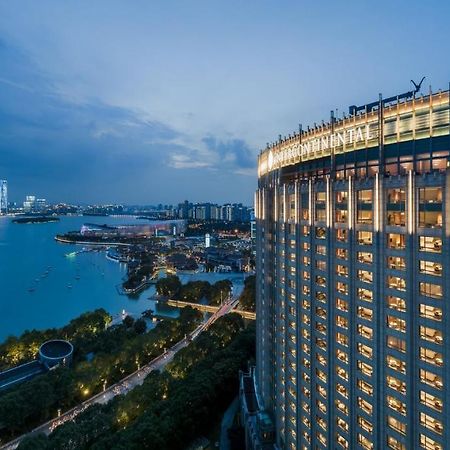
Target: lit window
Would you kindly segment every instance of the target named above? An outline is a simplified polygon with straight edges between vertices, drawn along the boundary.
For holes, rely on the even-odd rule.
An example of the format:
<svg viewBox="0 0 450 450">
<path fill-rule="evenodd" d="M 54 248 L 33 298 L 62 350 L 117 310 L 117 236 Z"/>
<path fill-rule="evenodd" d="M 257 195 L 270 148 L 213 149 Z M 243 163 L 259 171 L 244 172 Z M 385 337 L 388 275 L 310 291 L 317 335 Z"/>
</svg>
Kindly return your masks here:
<svg viewBox="0 0 450 450">
<path fill-rule="evenodd" d="M 358 231 L 357 240 L 358 240 L 358 244 L 363 245 L 372 245 L 373 240 L 373 236 L 372 232 L 368 231 Z"/>
<path fill-rule="evenodd" d="M 425 340 L 437 344 L 442 345 L 443 341 L 443 336 L 442 332 L 433 328 L 428 327 L 424 326 L 420 326 L 420 337 Z"/>
<path fill-rule="evenodd" d="M 348 302 L 342 299 L 338 298 L 336 300 L 336 308 L 341 310 L 342 311 L 348 312 Z"/>
<path fill-rule="evenodd" d="M 359 280 L 363 282 L 372 283 L 373 281 L 373 272 L 365 270 L 358 270 L 357 275 Z"/>
<path fill-rule="evenodd" d="M 388 347 L 399 351 L 405 353 L 406 351 L 406 341 L 402 339 L 389 335 L 387 337 L 387 345 Z"/>
<path fill-rule="evenodd" d="M 389 275 L 388 277 L 387 275 L 387 285 L 389 288 L 401 291 L 405 291 L 406 289 L 406 280 L 403 278 L 396 276 Z"/>
<path fill-rule="evenodd" d="M 420 313 L 421 317 L 422 317 L 437 321 L 442 321 L 442 309 L 440 308 L 424 304 L 420 304 Z"/>
<path fill-rule="evenodd" d="M 431 394 L 424 391 L 420 391 L 420 399 L 421 403 L 439 412 L 443 412 L 443 400 Z"/>
<path fill-rule="evenodd" d="M 373 386 L 369 383 L 361 379 L 358 379 L 357 384 L 360 390 L 371 396 L 373 395 Z"/>
<path fill-rule="evenodd" d="M 373 352 L 372 347 L 370 347 L 367 345 L 363 344 L 360 342 L 358 342 L 358 353 L 359 353 L 367 358 L 372 359 L 372 356 Z"/>
<path fill-rule="evenodd" d="M 444 385 L 443 386 L 443 382 L 442 377 L 434 373 L 427 370 L 421 369 L 420 370 L 420 380 L 424 383 L 437 389 L 442 390 Z"/>
<path fill-rule="evenodd" d="M 435 441 L 435 440 L 423 434 L 420 434 L 420 443 L 421 447 L 427 450 L 443 450 L 443 446 Z"/>
<path fill-rule="evenodd" d="M 358 297 L 359 299 L 364 301 L 371 302 L 373 301 L 373 293 L 371 290 L 363 288 L 358 288 Z"/>
<path fill-rule="evenodd" d="M 358 324 L 357 328 L 358 330 L 358 334 L 359 334 L 367 339 L 372 339 L 373 335 L 373 329 L 364 325 Z"/>
<path fill-rule="evenodd" d="M 338 399 L 336 399 L 335 402 L 335 404 L 338 410 L 346 415 L 348 415 L 348 406 L 340 400 Z"/>
<path fill-rule="evenodd" d="M 403 394 L 406 394 L 406 383 L 392 376 L 387 376 L 386 378 L 387 384 L 389 387 Z"/>
<path fill-rule="evenodd" d="M 364 430 L 369 433 L 372 433 L 373 431 L 373 425 L 367 420 L 360 416 L 358 416 L 358 425 Z"/>
<path fill-rule="evenodd" d="M 442 353 L 437 352 L 431 349 L 420 347 L 420 359 L 430 364 L 435 365 L 441 367 L 444 365 Z"/>
<path fill-rule="evenodd" d="M 347 336 L 344 334 L 337 332 L 336 335 L 336 341 L 340 344 L 347 347 L 348 345 L 348 336 Z"/>
<path fill-rule="evenodd" d="M 373 262 L 373 254 L 368 252 L 358 252 L 357 254 L 357 258 L 359 262 L 368 264 L 372 264 Z"/>
<path fill-rule="evenodd" d="M 347 260 L 348 258 L 348 250 L 343 248 L 337 248 L 336 251 L 336 256 L 337 258 Z"/>
<path fill-rule="evenodd" d="M 419 282 L 419 290 L 421 295 L 433 298 L 437 298 L 438 299 L 442 298 L 443 294 L 442 286 L 437 284 L 423 282 Z"/>
<path fill-rule="evenodd" d="M 442 239 L 437 237 L 425 236 L 420 236 L 419 239 L 419 251 L 433 253 L 441 253 L 442 251 Z"/>
<path fill-rule="evenodd" d="M 442 276 L 442 265 L 441 263 L 423 260 L 420 260 L 419 268 L 421 273 L 437 276 Z"/>
<path fill-rule="evenodd" d="M 387 436 L 387 447 L 393 450 L 406 450 L 406 446 L 398 440 L 395 438 L 391 436 Z"/>
<path fill-rule="evenodd" d="M 345 318 L 345 317 L 338 315 L 336 317 L 336 325 L 342 328 L 347 329 L 348 329 L 348 319 Z"/>
<path fill-rule="evenodd" d="M 337 425 L 346 432 L 348 432 L 349 427 L 347 422 L 343 419 L 339 417 L 337 417 L 336 422 Z"/>
<path fill-rule="evenodd" d="M 371 415 L 373 410 L 373 408 L 371 404 L 362 398 L 358 396 L 357 400 L 358 406 L 364 411 L 368 414 Z"/>
<path fill-rule="evenodd" d="M 406 404 L 400 400 L 395 397 L 388 395 L 386 398 L 386 400 L 388 407 L 398 412 L 403 415 L 406 415 Z"/>
<path fill-rule="evenodd" d="M 349 377 L 348 372 L 346 370 L 339 366 L 336 366 L 336 372 L 339 377 L 347 381 L 348 381 Z"/>
<path fill-rule="evenodd" d="M 346 387 L 339 383 L 337 383 L 336 386 L 336 391 L 343 396 L 343 397 L 348 398 L 349 394 L 348 395 L 348 391 Z"/>
<path fill-rule="evenodd" d="M 391 416 L 387 416 L 387 425 L 391 428 L 404 435 L 406 434 L 406 424 L 395 418 Z"/>
<path fill-rule="evenodd" d="M 358 306 L 358 316 L 364 319 L 371 321 L 373 317 L 373 310 L 371 309 L 360 306 Z"/>
<path fill-rule="evenodd" d="M 387 355 L 386 358 L 386 362 L 388 366 L 389 367 L 394 370 L 404 374 L 406 373 L 406 363 L 403 361 L 391 355 Z"/>
<path fill-rule="evenodd" d="M 442 422 L 429 415 L 425 413 L 421 412 L 420 415 L 420 424 L 429 429 L 440 435 L 444 434 L 443 433 L 443 426 Z"/>
<path fill-rule="evenodd" d="M 348 277 L 348 266 L 340 265 L 336 265 L 336 271 L 337 275 L 344 276 L 344 277 Z"/>
<path fill-rule="evenodd" d="M 372 450 L 373 448 L 373 443 L 363 435 L 359 433 L 358 434 L 358 444 L 363 448 L 367 450 Z"/>
<path fill-rule="evenodd" d="M 402 332 L 406 332 L 406 321 L 395 316 L 388 315 L 387 318 L 387 326 L 392 329 Z"/>
<path fill-rule="evenodd" d="M 405 235 L 403 234 L 389 233 L 387 236 L 387 244 L 388 248 L 399 249 L 405 249 L 406 247 L 406 242 Z"/>
<path fill-rule="evenodd" d="M 431 228 L 442 227 L 442 188 L 426 187 L 419 189 L 419 226 Z"/>
<path fill-rule="evenodd" d="M 388 256 L 387 260 L 387 264 L 388 268 L 398 270 L 404 270 L 406 267 L 406 263 L 404 258 L 402 257 L 392 256 Z"/>
<path fill-rule="evenodd" d="M 372 366 L 368 364 L 358 360 L 357 364 L 358 370 L 368 377 L 371 377 L 373 373 L 373 368 Z"/>
<path fill-rule="evenodd" d="M 402 312 L 406 312 L 406 304 L 405 300 L 395 296 L 387 296 L 386 298 L 387 306 L 392 309 Z"/>
</svg>

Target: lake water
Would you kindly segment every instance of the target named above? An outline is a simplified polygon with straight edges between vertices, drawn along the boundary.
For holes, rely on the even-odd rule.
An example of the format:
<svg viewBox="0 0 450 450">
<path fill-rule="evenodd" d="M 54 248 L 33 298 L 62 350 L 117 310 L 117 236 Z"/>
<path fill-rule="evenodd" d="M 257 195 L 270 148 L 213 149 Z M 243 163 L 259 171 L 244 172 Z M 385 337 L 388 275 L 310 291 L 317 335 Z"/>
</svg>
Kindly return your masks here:
<svg viewBox="0 0 450 450">
<path fill-rule="evenodd" d="M 176 316 L 179 312 L 174 308 L 160 307 L 150 298 L 156 293 L 153 286 L 142 292 L 134 299 L 119 294 L 117 289 L 126 273 L 126 266 L 106 259 L 104 252 L 94 252 L 82 253 L 69 259 L 64 255 L 80 249 L 84 246 L 57 243 L 53 238 L 56 234 L 79 229 L 84 222 L 115 224 L 143 223 L 131 217 L 61 217 L 60 222 L 39 224 L 13 224 L 10 218 L 0 216 L 0 343 L 9 335 L 18 335 L 27 329 L 41 329 L 61 326 L 83 313 L 100 307 L 115 315 L 119 314 L 123 309 L 138 317 L 143 310 L 151 309 L 161 314 Z M 235 293 L 243 289 L 243 274 L 235 274 L 199 273 L 179 276 L 183 282 L 195 279 L 207 280 L 212 283 L 220 279 L 228 278 L 233 281 Z"/>
</svg>

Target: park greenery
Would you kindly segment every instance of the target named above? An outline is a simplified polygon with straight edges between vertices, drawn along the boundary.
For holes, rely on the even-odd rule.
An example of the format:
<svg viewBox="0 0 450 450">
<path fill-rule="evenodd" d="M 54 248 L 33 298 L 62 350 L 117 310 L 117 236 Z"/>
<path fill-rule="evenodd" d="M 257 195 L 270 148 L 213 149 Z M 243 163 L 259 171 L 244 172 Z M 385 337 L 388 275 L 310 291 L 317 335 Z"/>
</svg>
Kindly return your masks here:
<svg viewBox="0 0 450 450">
<path fill-rule="evenodd" d="M 152 360 L 193 330 L 202 319 L 201 313 L 190 308 L 186 308 L 181 311 L 179 319 L 161 321 L 155 328 L 146 333 L 141 320 L 120 324 L 106 329 L 110 316 L 103 310 L 84 314 L 59 330 L 35 331 L 25 333 L 19 338 L 10 338 L 0 346 L 0 359 L 4 366 L 23 362 L 34 358 L 40 343 L 51 338 L 60 338 L 69 339 L 74 345 L 75 350 L 72 368 L 60 368 L 48 372 L 22 384 L 0 393 L 0 443 L 19 435 L 56 416 L 58 410 L 65 411 L 78 404 L 116 382 Z"/>
<path fill-rule="evenodd" d="M 196 438 L 209 432 L 218 422 L 232 399 L 238 394 L 238 371 L 244 369 L 254 357 L 255 331 L 254 322 L 245 328 L 243 319 L 234 313 L 221 318 L 207 331 L 203 333 L 187 347 L 178 352 L 173 361 L 169 363 L 164 372 L 152 372 L 146 378 L 142 386 L 138 386 L 124 396 L 118 396 L 105 405 L 93 405 L 70 422 L 59 427 L 48 437 L 44 435 L 31 436 L 23 440 L 19 447 L 20 450 L 55 450 L 90 449 L 94 450 L 111 449 L 117 450 L 152 449 L 183 449 Z"/>
<path fill-rule="evenodd" d="M 256 308 L 256 275 L 251 275 L 246 278 L 244 284 L 244 288 L 239 299 L 239 308 L 243 310 L 248 311 L 255 312 Z"/>
<path fill-rule="evenodd" d="M 190 281 L 184 285 L 176 275 L 172 275 L 167 277 L 159 279 L 156 285 L 156 290 L 158 295 L 172 299 L 196 303 L 197 303 L 204 299 L 209 305 L 218 305 L 231 294 L 232 284 L 231 280 L 220 280 L 213 284 L 211 284 L 207 281 Z"/>
</svg>

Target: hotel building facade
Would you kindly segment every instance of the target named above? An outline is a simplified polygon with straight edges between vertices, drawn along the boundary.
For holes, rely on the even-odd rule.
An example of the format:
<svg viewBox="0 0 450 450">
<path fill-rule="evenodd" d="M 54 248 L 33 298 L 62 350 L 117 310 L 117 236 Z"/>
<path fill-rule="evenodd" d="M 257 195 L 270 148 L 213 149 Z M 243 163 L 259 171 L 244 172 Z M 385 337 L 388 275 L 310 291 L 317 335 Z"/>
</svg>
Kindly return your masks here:
<svg viewBox="0 0 450 450">
<path fill-rule="evenodd" d="M 447 91 L 421 96 L 411 92 L 350 110 L 350 115 L 338 120 L 331 115 L 330 122 L 302 130 L 267 147 L 258 157 L 258 187 L 255 197 L 257 266 L 257 365 L 252 374 L 255 398 L 254 415 L 264 417 L 265 431 L 258 430 L 258 420 L 247 420 L 247 444 L 249 448 L 305 449 L 450 449 L 450 96 Z"/>
</svg>

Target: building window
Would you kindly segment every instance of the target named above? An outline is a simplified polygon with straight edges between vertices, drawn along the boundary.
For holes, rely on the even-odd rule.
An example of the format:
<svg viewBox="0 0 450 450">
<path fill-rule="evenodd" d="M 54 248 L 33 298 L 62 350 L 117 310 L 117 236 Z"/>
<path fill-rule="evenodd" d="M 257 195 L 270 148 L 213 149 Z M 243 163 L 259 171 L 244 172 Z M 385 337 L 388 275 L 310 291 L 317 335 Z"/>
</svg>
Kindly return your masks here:
<svg viewBox="0 0 450 450">
<path fill-rule="evenodd" d="M 391 275 L 387 275 L 387 285 L 389 288 L 401 291 L 405 291 L 406 289 L 406 281 L 404 278 L 396 276 Z"/>
<path fill-rule="evenodd" d="M 358 354 L 359 353 L 369 359 L 372 359 L 373 353 L 373 349 L 369 346 L 366 345 L 359 342 L 358 342 L 357 346 L 358 350 Z"/>
<path fill-rule="evenodd" d="M 391 355 L 387 355 L 386 358 L 386 362 L 388 366 L 389 367 L 394 370 L 401 373 L 406 374 L 406 363 L 403 361 Z"/>
<path fill-rule="evenodd" d="M 358 406 L 365 412 L 369 415 L 372 415 L 373 409 L 373 408 L 372 404 L 360 397 L 358 397 L 357 400 Z"/>
<path fill-rule="evenodd" d="M 387 247 L 393 249 L 399 249 L 401 250 L 406 248 L 406 241 L 405 236 L 404 234 L 392 233 L 388 233 L 387 236 Z"/>
<path fill-rule="evenodd" d="M 391 428 L 400 433 L 404 435 L 406 434 L 406 424 L 395 418 L 391 416 L 387 416 L 387 425 Z"/>
<path fill-rule="evenodd" d="M 420 415 L 420 424 L 429 429 L 440 435 L 444 434 L 443 433 L 443 426 L 442 422 L 429 415 L 425 413 L 421 412 Z"/>
<path fill-rule="evenodd" d="M 370 283 L 374 282 L 373 281 L 373 272 L 359 269 L 357 272 L 358 279 L 363 282 Z"/>
<path fill-rule="evenodd" d="M 346 381 L 348 381 L 349 378 L 348 373 L 345 369 L 339 366 L 336 366 L 336 373 L 338 376 Z"/>
<path fill-rule="evenodd" d="M 405 270 L 406 266 L 405 258 L 401 257 L 393 256 L 388 256 L 387 260 L 387 264 L 388 268 L 398 270 Z"/>
<path fill-rule="evenodd" d="M 346 432 L 348 432 L 349 428 L 348 423 L 343 419 L 339 417 L 336 418 L 336 423 L 340 428 Z"/>
<path fill-rule="evenodd" d="M 428 450 L 443 450 L 443 446 L 430 437 L 423 434 L 420 434 L 420 446 L 425 449 Z"/>
<path fill-rule="evenodd" d="M 434 253 L 441 253 L 442 251 L 442 239 L 437 237 L 425 236 L 420 236 L 419 239 L 419 251 L 423 252 Z"/>
<path fill-rule="evenodd" d="M 388 395 L 386 398 L 386 402 L 389 408 L 390 408 L 396 411 L 405 416 L 406 416 L 406 404 L 400 400 L 395 397 Z"/>
<path fill-rule="evenodd" d="M 360 416 L 358 416 L 358 425 L 364 430 L 369 433 L 372 433 L 373 431 L 373 425 L 367 420 Z"/>
<path fill-rule="evenodd" d="M 395 316 L 389 315 L 387 317 L 387 324 L 389 328 L 402 332 L 406 332 L 406 321 Z"/>
<path fill-rule="evenodd" d="M 395 438 L 391 436 L 387 436 L 387 447 L 393 450 L 406 450 L 406 446 L 398 440 Z"/>
<path fill-rule="evenodd" d="M 386 299 L 387 306 L 391 309 L 396 310 L 401 312 L 405 312 L 406 310 L 406 304 L 405 300 L 395 296 L 387 296 Z"/>
<path fill-rule="evenodd" d="M 373 300 L 373 293 L 371 290 L 363 288 L 358 288 L 358 291 L 357 291 L 359 299 L 368 302 L 372 302 Z"/>
<path fill-rule="evenodd" d="M 348 267 L 343 265 L 339 265 L 341 264 L 337 265 L 336 266 L 336 271 L 337 275 L 339 275 L 344 277 L 348 277 Z"/>
<path fill-rule="evenodd" d="M 359 389 L 367 394 L 371 396 L 373 395 L 373 386 L 369 383 L 361 379 L 358 379 L 357 384 Z"/>
<path fill-rule="evenodd" d="M 373 373 L 373 368 L 372 366 L 368 364 L 358 360 L 357 363 L 357 367 L 359 371 L 368 377 L 371 377 Z"/>
<path fill-rule="evenodd" d="M 337 332 L 336 335 L 336 341 L 340 344 L 344 346 L 348 347 L 348 336 L 344 334 Z"/>
<path fill-rule="evenodd" d="M 337 229 L 336 232 L 336 240 L 339 242 L 347 242 L 348 238 L 348 230 L 346 229 Z"/>
<path fill-rule="evenodd" d="M 336 308 L 341 310 L 342 311 L 348 312 L 348 302 L 342 299 L 338 298 L 336 300 Z"/>
<path fill-rule="evenodd" d="M 386 377 L 387 385 L 392 389 L 393 389 L 402 394 L 406 394 L 406 383 L 392 376 L 388 376 Z"/>
<path fill-rule="evenodd" d="M 337 392 L 341 395 L 346 398 L 349 396 L 347 388 L 345 388 L 342 384 L 338 383 L 336 385 L 336 392 Z"/>
<path fill-rule="evenodd" d="M 359 317 L 369 321 L 372 321 L 373 315 L 373 310 L 371 309 L 360 306 L 358 306 L 358 315 Z"/>
<path fill-rule="evenodd" d="M 339 445 L 346 450 L 349 448 L 349 445 L 347 440 L 342 436 L 338 434 L 336 434 L 336 439 Z M 343 419 L 338 419 L 341 420 Z"/>
<path fill-rule="evenodd" d="M 438 299 L 442 298 L 443 294 L 442 286 L 437 284 L 423 282 L 419 282 L 419 291 L 421 295 L 429 297 Z"/>
<path fill-rule="evenodd" d="M 420 304 L 420 316 L 426 318 L 436 321 L 442 321 L 442 309 L 440 308 L 424 304 Z"/>
<path fill-rule="evenodd" d="M 373 233 L 369 231 L 358 231 L 357 238 L 359 246 L 360 245 L 372 245 L 373 239 Z"/>
<path fill-rule="evenodd" d="M 363 448 L 366 450 L 372 450 L 373 448 L 373 443 L 367 438 L 363 435 L 359 433 L 358 434 L 358 444 Z"/>
<path fill-rule="evenodd" d="M 388 335 L 386 339 L 387 339 L 387 347 L 394 349 L 403 353 L 407 352 L 406 351 L 406 341 L 402 339 L 392 336 Z"/>
<path fill-rule="evenodd" d="M 443 389 L 443 382 L 442 377 L 434 373 L 427 370 L 421 369 L 420 370 L 420 379 L 423 383 L 428 385 L 434 388 L 441 390 Z"/>
<path fill-rule="evenodd" d="M 442 188 L 438 187 L 427 187 L 419 189 L 419 226 L 431 228 L 442 227 Z"/>
<path fill-rule="evenodd" d="M 348 329 L 348 321 L 345 317 L 338 315 L 336 317 L 336 325 L 342 328 L 347 329 Z"/>
<path fill-rule="evenodd" d="M 420 399 L 421 403 L 439 412 L 443 412 L 443 400 L 431 394 L 424 391 L 420 391 Z"/>
<path fill-rule="evenodd" d="M 373 262 L 373 254 L 368 252 L 358 252 L 357 254 L 357 258 L 360 263 L 372 264 Z"/>
<path fill-rule="evenodd" d="M 358 324 L 357 328 L 358 330 L 358 334 L 367 339 L 371 340 L 373 336 L 373 329 L 369 327 L 364 325 Z"/>
<path fill-rule="evenodd" d="M 430 349 L 424 347 L 420 347 L 420 359 L 430 364 L 435 365 L 441 367 L 444 365 L 442 353 L 437 352 L 431 349 Z"/>
<path fill-rule="evenodd" d="M 429 327 L 424 326 L 420 326 L 420 337 L 425 340 L 436 344 L 441 345 L 443 344 L 443 336 L 442 332 L 436 329 Z"/>
<path fill-rule="evenodd" d="M 347 260 L 348 258 L 348 250 L 344 248 L 337 248 L 336 251 L 336 257 L 340 259 Z"/>
<path fill-rule="evenodd" d="M 372 206 L 372 200 L 373 202 L 372 194 L 372 190 L 361 190 L 357 192 L 357 222 L 363 224 L 371 224 L 373 219 Z"/>
<path fill-rule="evenodd" d="M 406 222 L 406 193 L 404 188 L 396 188 L 392 189 L 387 189 L 387 201 L 386 210 L 387 220 L 387 224 L 391 226 L 405 226 Z"/>
</svg>

